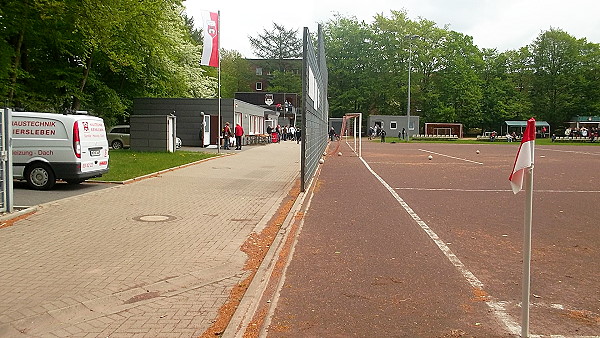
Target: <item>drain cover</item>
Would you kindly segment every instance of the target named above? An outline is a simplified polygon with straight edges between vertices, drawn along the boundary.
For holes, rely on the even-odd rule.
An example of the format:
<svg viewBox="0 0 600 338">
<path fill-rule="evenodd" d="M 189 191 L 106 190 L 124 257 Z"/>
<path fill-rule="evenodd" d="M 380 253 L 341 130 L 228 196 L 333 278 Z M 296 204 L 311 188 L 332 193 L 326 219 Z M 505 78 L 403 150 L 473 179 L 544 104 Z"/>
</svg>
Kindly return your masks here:
<svg viewBox="0 0 600 338">
<path fill-rule="evenodd" d="M 171 221 L 176 219 L 176 217 L 171 215 L 141 215 L 143 216 L 139 216 L 132 218 L 135 220 L 145 222 L 166 222 Z"/>
</svg>

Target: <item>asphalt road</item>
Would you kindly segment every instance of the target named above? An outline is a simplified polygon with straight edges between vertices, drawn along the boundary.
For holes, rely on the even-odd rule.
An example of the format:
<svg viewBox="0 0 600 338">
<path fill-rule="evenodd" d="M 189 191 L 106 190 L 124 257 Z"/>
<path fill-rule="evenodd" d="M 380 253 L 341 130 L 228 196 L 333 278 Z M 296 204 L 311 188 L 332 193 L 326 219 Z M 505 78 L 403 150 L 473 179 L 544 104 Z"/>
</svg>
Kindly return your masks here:
<svg viewBox="0 0 600 338">
<path fill-rule="evenodd" d="M 84 182 L 78 185 L 70 185 L 64 182 L 58 181 L 52 190 L 42 191 L 33 190 L 28 188 L 26 182 L 14 180 L 14 190 L 13 194 L 15 207 L 29 207 L 54 201 L 61 199 L 111 187 L 114 185 L 112 184 L 102 183 Z"/>
</svg>

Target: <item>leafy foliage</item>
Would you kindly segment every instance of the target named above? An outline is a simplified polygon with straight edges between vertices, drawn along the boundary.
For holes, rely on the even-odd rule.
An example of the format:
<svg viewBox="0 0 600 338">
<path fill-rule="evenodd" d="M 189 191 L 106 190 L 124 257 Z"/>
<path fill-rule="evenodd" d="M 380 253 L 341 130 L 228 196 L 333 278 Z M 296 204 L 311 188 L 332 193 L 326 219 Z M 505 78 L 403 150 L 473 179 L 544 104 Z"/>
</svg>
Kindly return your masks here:
<svg viewBox="0 0 600 338">
<path fill-rule="evenodd" d="M 236 92 L 247 92 L 251 91 L 252 87 L 253 74 L 249 62 L 245 59 L 242 56 L 239 52 L 235 51 L 221 50 L 221 96 L 224 98 L 233 98 Z"/>
<path fill-rule="evenodd" d="M 249 37 L 250 44 L 256 54 L 259 58 L 279 60 L 294 58 L 298 58 L 302 56 L 302 41 L 298 36 L 298 30 L 292 29 L 288 30 L 282 25 L 273 22 L 273 29 L 271 30 L 264 29 L 262 34 L 259 34 L 258 37 Z"/>
<path fill-rule="evenodd" d="M 415 21 L 408 19 L 405 11 L 391 11 L 389 16 L 377 15 L 370 24 L 352 17 L 337 15 L 326 23 L 324 27 L 329 74 L 330 116 L 341 116 L 348 112 L 359 111 L 368 114 L 406 115 L 408 83 L 409 57 L 411 62 L 411 114 L 421 115 L 421 122 L 459 122 L 470 128 L 499 129 L 505 120 L 524 120 L 532 116 L 547 121 L 556 127 L 576 115 L 600 115 L 600 46 L 582 39 L 577 39 L 558 29 L 542 32 L 533 43 L 520 49 L 500 52 L 494 49 L 481 50 L 474 45 L 471 37 L 448 29 L 438 27 L 434 22 L 420 18 Z"/>
<path fill-rule="evenodd" d="M 105 118 L 109 124 L 125 119 L 131 108 L 133 97 L 202 97 L 215 96 L 216 80 L 206 76 L 204 69 L 199 66 L 201 50 L 193 29 L 193 21 L 185 18 L 180 0 L 149 1 L 127 0 L 25 0 L 21 1 L 3 1 L 0 23 L 2 34 L 0 41 L 0 98 L 10 106 L 28 110 L 60 112 L 72 109 L 83 109 Z"/>
</svg>

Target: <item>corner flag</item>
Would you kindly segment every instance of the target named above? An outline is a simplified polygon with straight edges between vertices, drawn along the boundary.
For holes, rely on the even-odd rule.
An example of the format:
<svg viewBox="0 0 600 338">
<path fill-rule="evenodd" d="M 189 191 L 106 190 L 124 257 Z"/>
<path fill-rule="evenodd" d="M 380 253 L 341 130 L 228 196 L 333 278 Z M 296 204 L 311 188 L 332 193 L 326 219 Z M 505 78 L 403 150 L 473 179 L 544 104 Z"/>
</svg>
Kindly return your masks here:
<svg viewBox="0 0 600 338">
<path fill-rule="evenodd" d="M 527 168 L 533 167 L 534 163 L 534 148 L 536 131 L 535 126 L 535 119 L 532 118 L 527 121 L 527 125 L 519 148 L 509 180 L 514 194 L 515 194 L 522 190 L 524 173 Z"/>
<path fill-rule="evenodd" d="M 530 296 L 531 270 L 531 247 L 533 192 L 534 147 L 536 134 L 535 123 L 535 119 L 532 118 L 527 121 L 527 125 L 519 148 L 511 174 L 509 178 L 514 195 L 522 190 L 524 178 L 526 178 L 526 187 L 525 210 L 523 238 L 523 256 L 522 301 L 522 314 L 521 337 L 529 337 L 529 318 Z"/>
<path fill-rule="evenodd" d="M 219 67 L 219 36 L 218 38 L 219 30 L 219 13 L 204 11 L 202 12 L 203 24 L 203 49 L 202 58 L 200 64 L 215 67 Z"/>
</svg>

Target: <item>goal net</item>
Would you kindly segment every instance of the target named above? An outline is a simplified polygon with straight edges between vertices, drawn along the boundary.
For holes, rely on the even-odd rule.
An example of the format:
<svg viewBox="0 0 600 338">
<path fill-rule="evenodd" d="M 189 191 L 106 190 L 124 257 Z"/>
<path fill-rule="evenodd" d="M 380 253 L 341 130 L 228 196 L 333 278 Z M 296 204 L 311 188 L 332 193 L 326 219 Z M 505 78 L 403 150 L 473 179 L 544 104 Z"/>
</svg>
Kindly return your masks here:
<svg viewBox="0 0 600 338">
<path fill-rule="evenodd" d="M 342 124 L 340 132 L 340 136 L 336 147 L 333 153 L 339 153 L 340 145 L 343 140 L 357 156 L 362 157 L 362 141 L 361 137 L 362 131 L 362 113 L 349 113 L 342 117 Z"/>
</svg>

